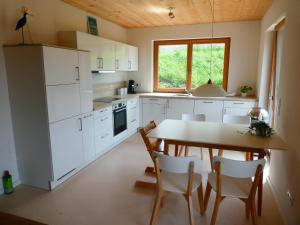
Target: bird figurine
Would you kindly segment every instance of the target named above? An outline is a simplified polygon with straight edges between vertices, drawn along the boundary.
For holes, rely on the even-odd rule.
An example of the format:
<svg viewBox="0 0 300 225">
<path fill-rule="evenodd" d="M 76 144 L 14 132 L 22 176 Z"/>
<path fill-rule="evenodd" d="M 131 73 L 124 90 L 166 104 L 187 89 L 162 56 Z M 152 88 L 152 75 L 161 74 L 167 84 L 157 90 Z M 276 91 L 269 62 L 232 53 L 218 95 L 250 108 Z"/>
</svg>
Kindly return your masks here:
<svg viewBox="0 0 300 225">
<path fill-rule="evenodd" d="M 23 16 L 18 20 L 15 30 L 19 30 L 21 27 L 22 31 L 22 44 L 25 44 L 24 36 L 24 32 L 23 29 L 27 22 L 27 15 L 33 16 L 27 12 L 29 11 L 28 8 L 24 7 L 22 7 Z"/>
</svg>

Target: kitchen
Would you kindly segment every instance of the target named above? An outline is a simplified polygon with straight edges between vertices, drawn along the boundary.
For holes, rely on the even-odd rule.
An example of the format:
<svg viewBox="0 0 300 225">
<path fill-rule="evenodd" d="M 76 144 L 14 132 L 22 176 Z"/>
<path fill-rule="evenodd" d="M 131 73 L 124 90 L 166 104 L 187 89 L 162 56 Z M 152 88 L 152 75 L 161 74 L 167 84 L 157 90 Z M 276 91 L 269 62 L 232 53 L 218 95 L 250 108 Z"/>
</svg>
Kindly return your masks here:
<svg viewBox="0 0 300 225">
<path fill-rule="evenodd" d="M 223 122 L 223 115 L 245 115 L 255 106 L 265 106 L 263 88 L 266 84 L 262 77 L 267 73 L 263 66 L 264 51 L 262 47 L 262 20 L 216 23 L 214 29 L 215 37 L 230 37 L 230 54 L 228 66 L 227 92 L 238 96 L 197 97 L 181 93 L 163 93 L 155 92 L 155 81 L 153 77 L 155 66 L 153 46 L 155 41 L 208 38 L 211 34 L 210 23 L 191 25 L 183 25 L 127 29 L 107 20 L 97 18 L 100 36 L 86 34 L 86 12 L 61 1 L 38 3 L 31 1 L 24 3 L 32 12 L 33 16 L 28 19 L 34 43 L 46 43 L 40 45 L 8 47 L 20 42 L 19 35 L 11 29 L 15 24 L 20 8 L 24 5 L 16 2 L 1 4 L 2 15 L 7 15 L 6 22 L 1 28 L 0 43 L 6 46 L 1 54 L 1 95 L 5 96 L 1 103 L 6 106 L 0 119 L 5 122 L 5 136 L 3 142 L 7 149 L 16 149 L 2 151 L 1 169 L 7 169 L 12 172 L 15 187 L 21 183 L 50 190 L 60 188 L 79 175 L 95 163 L 110 156 L 115 148 L 137 136 L 137 132 L 140 127 L 145 127 L 150 120 L 154 120 L 158 124 L 166 119 L 180 119 L 183 113 L 205 114 L 207 122 Z M 67 68 L 67 57 L 72 57 L 69 71 L 60 76 L 47 78 L 47 62 L 50 68 Z M 22 115 L 29 116 L 24 130 L 20 130 L 20 142 L 16 141 L 19 137 L 13 126 L 23 127 L 8 122 Z M 23 139 L 26 132 L 33 142 L 39 137 L 36 151 L 30 146 L 31 155 L 21 147 L 29 139 Z M 242 98 L 238 90 L 242 85 L 249 85 L 254 89 L 250 97 Z M 123 95 L 121 89 L 118 96 L 118 89 L 125 88 L 130 89 L 132 84 L 128 85 L 128 80 L 135 80 L 135 94 Z M 30 92 L 30 99 L 22 98 L 16 100 L 17 104 L 12 103 L 12 91 L 18 96 L 22 93 Z M 26 48 L 35 48 L 36 54 L 28 59 L 27 55 L 35 51 L 21 52 Z M 69 122 L 72 117 L 74 121 L 69 127 L 59 126 L 59 122 Z M 43 110 L 43 117 L 36 121 L 31 115 L 37 116 L 36 112 Z M 58 151 L 61 155 L 52 155 L 54 148 L 68 150 L 64 152 Z M 34 103 L 31 98 L 36 95 L 40 96 L 39 105 Z M 35 60 L 44 64 L 44 68 L 38 68 Z M 36 172 L 28 165 L 30 161 L 35 164 Z M 20 63 L 19 72 L 14 65 L 15 61 Z M 73 151 L 77 151 L 80 156 L 75 158 Z M 29 82 L 39 77 L 39 82 Z M 13 53 L 8 53 L 14 49 L 20 49 Z M 68 132 L 71 128 L 79 132 Z M 279 3 L 274 3 L 276 11 Z M 41 90 L 40 86 L 46 86 L 45 90 Z M 53 15 L 54 8 L 59 11 Z M 73 160 L 65 161 L 65 157 Z M 49 50 L 49 59 L 46 53 Z M 64 75 L 71 74 L 69 78 Z M 277 22 L 273 18 L 272 23 Z M 56 165 L 53 169 L 51 165 Z"/>
</svg>

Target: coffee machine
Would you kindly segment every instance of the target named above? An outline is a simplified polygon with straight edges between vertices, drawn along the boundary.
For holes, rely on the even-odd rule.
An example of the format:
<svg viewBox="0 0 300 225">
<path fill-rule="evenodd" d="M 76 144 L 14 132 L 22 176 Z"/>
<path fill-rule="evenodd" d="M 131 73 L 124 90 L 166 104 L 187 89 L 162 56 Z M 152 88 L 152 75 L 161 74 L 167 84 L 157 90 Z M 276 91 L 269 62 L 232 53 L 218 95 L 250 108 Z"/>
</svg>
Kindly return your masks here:
<svg viewBox="0 0 300 225">
<path fill-rule="evenodd" d="M 128 94 L 135 94 L 136 92 L 135 91 L 136 85 L 134 80 L 129 80 L 128 83 Z"/>
</svg>

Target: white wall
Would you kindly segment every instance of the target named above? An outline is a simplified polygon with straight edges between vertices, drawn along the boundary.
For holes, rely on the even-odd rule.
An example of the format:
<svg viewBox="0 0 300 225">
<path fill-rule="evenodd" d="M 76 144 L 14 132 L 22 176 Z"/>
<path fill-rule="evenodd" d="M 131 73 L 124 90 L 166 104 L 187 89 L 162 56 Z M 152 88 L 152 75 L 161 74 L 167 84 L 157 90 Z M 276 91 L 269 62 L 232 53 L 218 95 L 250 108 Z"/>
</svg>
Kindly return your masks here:
<svg viewBox="0 0 300 225">
<path fill-rule="evenodd" d="M 32 38 L 35 43 L 42 43 L 57 44 L 57 31 L 64 30 L 77 30 L 86 32 L 87 28 L 87 13 L 69 5 L 59 0 L 11 0 L 0 0 L 0 45 L 7 44 L 16 44 L 20 42 L 20 32 L 14 30 L 17 20 L 21 17 L 20 8 L 27 5 L 34 17 L 28 17 Z M 12 173 L 14 180 L 18 182 L 18 175 L 15 152 L 9 102 L 3 53 L 2 47 L 0 47 L 0 174 L 4 169 L 9 169 Z M 100 32 L 100 36 L 125 43 L 127 39 L 127 30 L 110 22 L 98 18 L 98 29 Z M 111 82 L 127 80 L 127 73 L 114 73 L 112 78 L 108 75 L 102 75 L 94 76 L 96 82 Z M 0 184 L 0 194 L 2 187 L 2 178 Z"/>
<path fill-rule="evenodd" d="M 282 15 L 287 14 L 282 54 L 279 86 L 279 90 L 281 101 L 281 109 L 276 117 L 276 132 L 285 140 L 289 147 L 289 150 L 285 152 L 276 151 L 272 151 L 270 170 L 270 181 L 283 216 L 287 224 L 292 225 L 296 225 L 300 224 L 300 216 L 299 212 L 300 206 L 300 151 L 299 147 L 300 107 L 299 101 L 300 67 L 299 61 L 300 57 L 299 45 L 300 35 L 300 19 L 299 15 L 300 9 L 300 0 L 274 0 L 273 4 L 264 17 L 262 21 L 262 37 L 260 51 L 261 59 L 260 57 L 259 75 L 258 79 L 260 96 L 266 96 L 267 90 L 264 85 L 268 75 L 264 67 L 268 64 L 264 63 L 270 60 L 270 54 L 266 52 L 266 48 L 269 48 L 270 43 L 270 39 L 266 33 L 267 28 L 278 20 Z M 294 205 L 290 205 L 286 192 L 290 190 L 295 199 Z M 262 100 L 261 105 L 265 104 Z"/>
<path fill-rule="evenodd" d="M 256 21 L 252 22 L 241 22 L 221 23 L 215 24 L 215 37 L 231 37 L 230 61 L 229 70 L 228 91 L 236 91 L 238 87 L 244 84 L 251 85 L 255 90 L 256 85 L 257 69 L 258 55 L 260 32 L 260 21 Z M 206 38 L 210 37 L 211 27 L 209 24 L 200 24 L 198 25 L 187 25 L 149 28 L 129 29 L 128 32 L 128 43 L 137 46 L 139 49 L 139 71 L 131 73 L 129 77 L 135 80 L 142 85 L 141 91 L 151 92 L 153 89 L 153 51 L 152 40 L 171 39 L 202 38 Z"/>
</svg>

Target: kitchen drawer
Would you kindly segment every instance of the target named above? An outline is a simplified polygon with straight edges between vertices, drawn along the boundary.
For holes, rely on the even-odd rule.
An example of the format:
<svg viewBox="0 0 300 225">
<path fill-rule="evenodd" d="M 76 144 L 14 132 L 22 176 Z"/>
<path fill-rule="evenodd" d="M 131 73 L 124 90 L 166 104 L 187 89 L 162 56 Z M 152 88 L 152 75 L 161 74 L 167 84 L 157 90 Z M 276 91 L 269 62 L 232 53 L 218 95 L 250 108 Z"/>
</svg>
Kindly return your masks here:
<svg viewBox="0 0 300 225">
<path fill-rule="evenodd" d="M 103 117 L 108 115 L 112 115 L 112 108 L 110 105 L 109 107 L 100 109 L 95 111 L 94 112 L 94 119 L 99 119 L 97 118 Z"/>
<path fill-rule="evenodd" d="M 223 113 L 223 115 L 229 115 L 244 116 L 248 115 L 248 111 L 249 113 L 250 108 L 237 108 L 231 107 L 233 108 L 224 108 Z"/>
<path fill-rule="evenodd" d="M 110 145 L 112 145 L 113 141 L 113 133 L 109 131 L 107 131 L 103 133 L 95 136 L 95 150 L 96 154 L 103 153 L 105 152 Z"/>
<path fill-rule="evenodd" d="M 138 98 L 131 98 L 133 99 L 129 99 L 127 102 L 127 107 L 130 107 L 128 108 L 135 106 L 137 106 L 138 102 Z"/>
<path fill-rule="evenodd" d="M 163 105 L 167 103 L 167 99 L 165 98 L 143 98 L 143 104 L 161 104 Z"/>
<path fill-rule="evenodd" d="M 224 101 L 224 108 L 251 108 L 256 106 L 256 102 L 252 101 L 254 102 L 242 101 Z"/>
<path fill-rule="evenodd" d="M 217 100 L 196 100 L 195 102 L 194 113 L 197 114 L 204 114 L 206 118 L 205 120 L 211 122 L 222 122 L 223 112 L 223 101 Z"/>
<path fill-rule="evenodd" d="M 102 117 L 100 117 L 94 120 L 95 131 L 95 135 L 99 135 L 105 132 L 105 131 L 109 131 L 111 130 L 112 132 L 112 115 L 105 115 Z"/>
</svg>

